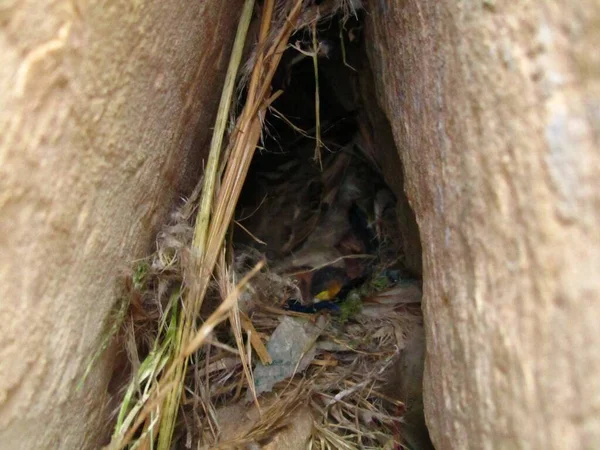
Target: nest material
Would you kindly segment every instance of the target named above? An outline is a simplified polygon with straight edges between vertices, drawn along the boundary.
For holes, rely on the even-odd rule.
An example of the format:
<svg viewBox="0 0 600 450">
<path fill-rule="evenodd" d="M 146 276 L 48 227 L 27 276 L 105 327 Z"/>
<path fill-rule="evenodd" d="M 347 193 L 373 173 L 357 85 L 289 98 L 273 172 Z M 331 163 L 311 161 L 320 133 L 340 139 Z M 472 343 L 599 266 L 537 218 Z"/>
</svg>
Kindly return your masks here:
<svg viewBox="0 0 600 450">
<path fill-rule="evenodd" d="M 236 346 L 232 322 L 216 329 L 209 343 L 193 354 L 185 379 L 182 413 L 174 437 L 175 441 L 205 448 L 248 448 L 268 441 L 296 420 L 295 411 L 305 415 L 310 413 L 313 426 L 310 438 L 314 448 L 397 448 L 401 440 L 401 417 L 404 410 L 404 403 L 390 392 L 389 386 L 399 356 L 411 334 L 421 323 L 420 304 L 420 288 L 414 282 L 387 287 L 376 277 L 362 287 L 360 308 L 344 320 L 325 315 L 309 363 L 305 369 L 275 385 L 272 392 L 259 398 L 260 409 L 248 402 L 246 393 L 251 393 L 250 377 L 245 373 L 241 356 Z M 261 360 L 259 347 L 267 345 L 284 317 L 291 317 L 303 323 L 311 323 L 318 316 L 283 310 L 282 303 L 297 290 L 296 284 L 288 277 L 264 270 L 256 274 L 239 300 L 237 313 L 242 319 L 243 339 L 249 366 L 255 371 Z M 154 329 L 148 323 L 156 325 L 156 309 L 164 311 L 170 307 L 167 293 L 177 291 L 181 281 L 181 245 L 179 230 L 188 229 L 184 242 L 190 238 L 190 228 L 183 223 L 178 226 L 168 226 L 159 241 L 160 249 L 150 260 L 143 263 L 147 269 L 138 297 L 145 299 L 140 309 L 150 314 L 138 314 L 133 321 L 138 331 Z M 136 334 L 137 349 L 146 347 L 160 335 Z M 244 427 L 231 427 L 226 424 L 236 420 L 236 414 L 241 414 L 246 422 Z M 217 283 L 212 286 L 211 296 L 219 297 Z"/>
<path fill-rule="evenodd" d="M 123 391 L 111 448 L 150 448 L 152 441 L 165 450 L 175 444 L 182 448 L 253 448 L 261 446 L 290 426 L 295 413 L 311 417 L 312 429 L 310 437 L 312 448 L 400 448 L 403 402 L 388 393 L 389 376 L 412 331 L 420 326 L 420 288 L 414 284 L 391 286 L 383 284 L 377 270 L 351 295 L 340 316 L 314 315 L 284 309 L 285 300 L 300 293 L 294 278 L 263 268 L 256 251 L 235 252 L 223 242 L 261 129 L 270 94 L 268 87 L 283 49 L 291 33 L 339 12 L 355 13 L 360 2 L 345 0 L 325 2 L 320 8 L 303 1 L 267 1 L 263 4 L 263 23 L 243 78 L 249 89 L 246 107 L 240 114 L 217 172 L 222 179 L 216 186 L 210 222 L 204 231 L 198 232 L 202 209 L 195 222 L 201 183 L 192 196 L 172 214 L 171 221 L 158 236 L 156 254 L 136 264 L 130 287 L 131 308 L 125 327 L 133 378 Z M 273 385 L 271 392 L 259 396 L 255 384 L 256 367 L 273 364 L 268 347 L 284 317 L 318 328 L 309 349 L 303 349 L 304 364 L 288 376 Z M 230 420 L 242 404 L 242 409 L 258 411 L 258 415 L 244 426 L 228 432 L 223 420 Z M 389 261 L 380 261 L 382 268 Z"/>
</svg>

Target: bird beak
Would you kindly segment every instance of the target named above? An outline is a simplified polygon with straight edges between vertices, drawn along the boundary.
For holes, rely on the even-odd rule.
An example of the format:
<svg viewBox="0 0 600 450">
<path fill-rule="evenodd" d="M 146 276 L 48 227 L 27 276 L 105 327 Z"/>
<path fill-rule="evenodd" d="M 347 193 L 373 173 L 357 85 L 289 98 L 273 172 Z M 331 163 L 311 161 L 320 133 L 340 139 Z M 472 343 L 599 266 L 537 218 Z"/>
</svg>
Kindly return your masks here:
<svg viewBox="0 0 600 450">
<path fill-rule="evenodd" d="M 321 301 L 325 301 L 334 299 L 341 290 L 342 286 L 341 283 L 336 280 L 332 281 L 327 290 L 322 291 L 316 295 L 313 300 L 315 304 Z"/>
</svg>

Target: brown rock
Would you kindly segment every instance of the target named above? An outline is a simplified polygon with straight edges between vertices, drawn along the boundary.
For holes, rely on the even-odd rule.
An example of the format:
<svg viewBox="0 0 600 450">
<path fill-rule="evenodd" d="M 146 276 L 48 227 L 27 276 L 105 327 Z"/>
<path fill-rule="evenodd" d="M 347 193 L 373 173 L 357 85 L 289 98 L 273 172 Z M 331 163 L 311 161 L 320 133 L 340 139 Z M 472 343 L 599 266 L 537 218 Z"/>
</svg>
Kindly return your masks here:
<svg viewBox="0 0 600 450">
<path fill-rule="evenodd" d="M 423 251 L 424 304 L 427 345 L 424 384 L 425 415 L 437 449 L 525 448 L 532 449 L 589 449 L 600 443 L 600 341 L 597 324 L 600 311 L 600 194 L 598 29 L 600 6 L 596 0 L 515 2 L 430 0 L 374 0 L 368 3 L 365 32 L 377 99 L 390 124 L 403 165 L 407 199 L 416 213 Z M 121 264 L 146 253 L 176 194 L 189 192 L 208 140 L 241 1 L 91 3 L 5 1 L 0 8 L 0 292 L 0 440 L 3 448 L 94 448 L 99 439 L 111 355 L 99 363 L 81 392 L 74 390 L 102 334 L 102 324 L 116 299 L 115 280 Z M 414 239 L 409 242 L 413 268 L 421 267 Z M 396 180 L 396 196 L 404 184 Z M 396 175 L 388 168 L 387 182 Z"/>
<path fill-rule="evenodd" d="M 103 423 L 110 358 L 101 360 L 81 391 L 75 389 L 100 341 L 103 323 L 116 298 L 115 279 L 124 264 L 148 253 L 157 229 L 179 195 L 189 192 L 199 173 L 202 158 L 208 141 L 242 1 L 209 0 L 198 2 L 4 2 L 0 7 L 0 105 L 0 311 L 0 440 L 2 448 L 96 448 L 97 438 L 105 432 L 97 423 Z"/>
<path fill-rule="evenodd" d="M 600 312 L 600 189 L 598 32 L 600 5 L 595 0 L 544 2 L 476 2 L 393 0 L 370 2 L 365 33 L 379 101 L 388 118 L 405 168 L 406 192 L 417 216 L 423 249 L 424 306 L 427 348 L 425 375 L 425 415 L 437 449 L 525 448 L 534 449 L 592 449 L 600 443 L 600 336 L 597 323 Z"/>
</svg>

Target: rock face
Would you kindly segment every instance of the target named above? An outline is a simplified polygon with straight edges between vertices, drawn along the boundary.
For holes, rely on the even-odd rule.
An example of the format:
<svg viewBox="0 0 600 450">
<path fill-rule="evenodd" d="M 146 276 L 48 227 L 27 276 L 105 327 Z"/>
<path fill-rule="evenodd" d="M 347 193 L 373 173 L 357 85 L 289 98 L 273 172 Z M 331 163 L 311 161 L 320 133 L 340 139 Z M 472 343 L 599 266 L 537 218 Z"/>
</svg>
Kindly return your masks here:
<svg viewBox="0 0 600 450">
<path fill-rule="evenodd" d="M 366 35 L 378 101 L 388 119 L 405 169 L 406 193 L 417 216 L 423 250 L 424 301 L 427 354 L 424 382 L 425 414 L 437 449 L 590 449 L 600 442 L 600 226 L 600 55 L 598 51 L 600 6 L 595 0 L 519 1 L 375 0 L 367 2 Z M 0 440 L 2 448 L 96 448 L 105 430 L 98 429 L 105 406 L 111 358 L 101 359 L 81 390 L 75 388 L 100 341 L 104 322 L 116 299 L 116 280 L 123 263 L 145 254 L 176 196 L 189 192 L 208 140 L 242 0 L 191 2 L 46 2 L 6 1 L 0 7 L 0 299 Z"/>
<path fill-rule="evenodd" d="M 115 281 L 123 263 L 148 253 L 157 225 L 162 223 L 177 196 L 190 191 L 191 182 L 197 178 L 203 152 L 208 141 L 242 1 L 207 0 L 198 2 L 57 2 L 4 2 L 0 7 L 0 130 L 0 321 L 0 440 L 2 448 L 97 448 L 111 362 L 102 359 L 80 391 L 75 388 L 100 341 L 104 320 L 116 300 Z"/>
<path fill-rule="evenodd" d="M 379 103 L 388 117 L 405 168 L 406 190 L 418 220 L 423 248 L 424 307 L 427 342 L 425 378 L 425 411 L 432 438 L 437 449 L 596 449 L 600 438 L 600 334 L 597 327 L 600 314 L 600 131 L 600 58 L 598 53 L 600 4 L 592 0 L 543 2 L 392 0 L 369 2 L 366 29 L 369 58 L 374 71 Z"/>
</svg>

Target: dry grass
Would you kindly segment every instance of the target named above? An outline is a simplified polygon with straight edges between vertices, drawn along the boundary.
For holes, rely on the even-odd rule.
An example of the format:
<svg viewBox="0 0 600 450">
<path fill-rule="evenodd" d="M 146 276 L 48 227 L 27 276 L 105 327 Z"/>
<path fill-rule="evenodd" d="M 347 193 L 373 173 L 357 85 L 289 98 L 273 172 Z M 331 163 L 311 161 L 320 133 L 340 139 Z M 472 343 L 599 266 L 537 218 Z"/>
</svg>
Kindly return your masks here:
<svg viewBox="0 0 600 450">
<path fill-rule="evenodd" d="M 159 236 L 156 254 L 138 264 L 131 291 L 132 299 L 127 325 L 132 373 L 131 382 L 125 387 L 110 448 L 171 449 L 175 441 L 186 447 L 235 448 L 258 443 L 286 427 L 290 414 L 301 405 L 309 405 L 313 414 L 312 448 L 391 448 L 399 442 L 396 410 L 402 404 L 384 394 L 385 374 L 403 345 L 404 336 L 419 319 L 402 301 L 386 300 L 385 305 L 373 302 L 370 314 L 357 314 L 349 325 L 330 319 L 315 343 L 315 358 L 305 371 L 277 385 L 273 391 L 278 400 L 263 407 L 255 389 L 253 366 L 272 362 L 265 344 L 278 325 L 281 315 L 291 315 L 300 320 L 314 320 L 311 315 L 291 312 L 281 308 L 281 300 L 290 288 L 290 281 L 263 270 L 264 262 L 259 262 L 250 270 L 236 271 L 226 238 L 251 160 L 260 141 L 267 109 L 280 92 L 271 93 L 271 82 L 292 33 L 299 28 L 309 27 L 313 34 L 315 74 L 318 78 L 316 22 L 340 9 L 353 14 L 356 1 L 326 1 L 322 9 L 304 6 L 303 0 L 265 0 L 262 7 L 260 30 L 247 73 L 242 78 L 247 85 L 246 101 L 228 137 L 224 157 L 221 152 L 243 46 L 254 1 L 246 0 L 225 86 L 204 179 L 192 196 L 174 216 L 172 222 Z M 242 436 L 224 437 L 218 417 L 219 408 L 239 401 L 248 391 L 260 414 L 258 419 Z M 381 319 L 372 308 L 387 308 Z M 318 157 L 320 124 L 316 123 Z M 315 106 L 319 117 L 318 81 Z M 218 306 L 210 305 L 209 299 L 217 300 Z"/>
</svg>

